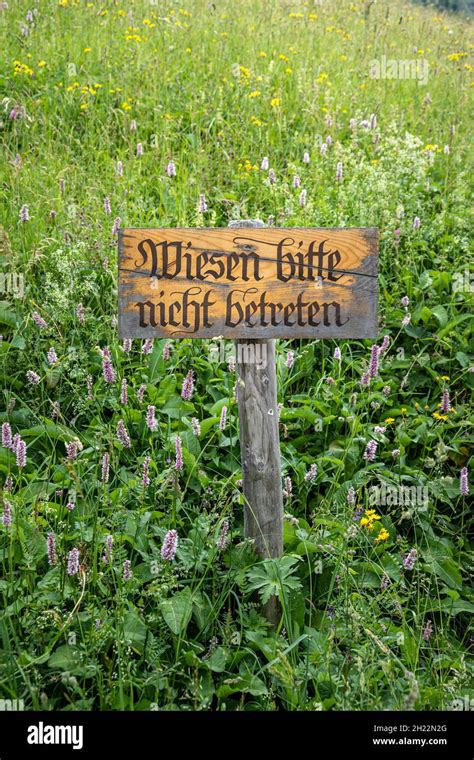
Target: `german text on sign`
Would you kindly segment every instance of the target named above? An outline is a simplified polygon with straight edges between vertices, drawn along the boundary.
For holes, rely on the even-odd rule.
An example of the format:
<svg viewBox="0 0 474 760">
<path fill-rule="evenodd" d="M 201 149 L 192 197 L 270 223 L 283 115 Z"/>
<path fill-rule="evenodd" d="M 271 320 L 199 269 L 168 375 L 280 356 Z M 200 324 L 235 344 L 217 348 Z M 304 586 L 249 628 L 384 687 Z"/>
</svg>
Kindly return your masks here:
<svg viewBox="0 0 474 760">
<path fill-rule="evenodd" d="M 301 228 L 207 229 L 124 229 L 119 231 L 119 333 L 121 338 L 147 337 L 190 338 L 208 338 L 219 336 L 235 338 L 375 338 L 377 334 L 377 268 L 378 256 L 377 231 L 370 228 L 348 229 Z"/>
</svg>

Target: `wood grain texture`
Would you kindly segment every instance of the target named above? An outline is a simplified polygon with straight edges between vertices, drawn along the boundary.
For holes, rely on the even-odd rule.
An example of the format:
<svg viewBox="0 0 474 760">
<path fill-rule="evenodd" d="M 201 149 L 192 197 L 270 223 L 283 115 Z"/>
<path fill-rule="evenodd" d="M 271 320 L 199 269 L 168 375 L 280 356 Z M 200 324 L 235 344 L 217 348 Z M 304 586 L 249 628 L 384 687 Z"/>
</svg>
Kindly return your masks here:
<svg viewBox="0 0 474 760">
<path fill-rule="evenodd" d="M 244 536 L 253 540 L 256 552 L 263 558 L 277 558 L 283 554 L 283 510 L 277 396 L 275 342 L 271 338 L 270 339 L 238 340 L 236 344 L 237 368 L 239 380 L 237 384 L 237 395 L 239 418 L 241 460 L 243 476 L 244 510 Z M 275 628 L 278 624 L 281 616 L 281 609 L 277 597 L 272 597 L 264 607 L 264 615 Z M 264 224 L 257 219 L 238 223 L 239 227 L 259 227 Z"/>
<path fill-rule="evenodd" d="M 377 335 L 377 270 L 378 254 L 377 231 L 373 229 L 275 228 L 258 227 L 250 229 L 240 228 L 217 229 L 124 229 L 119 231 L 119 337 L 209 338 L 219 336 L 238 338 L 371 338 Z"/>
</svg>

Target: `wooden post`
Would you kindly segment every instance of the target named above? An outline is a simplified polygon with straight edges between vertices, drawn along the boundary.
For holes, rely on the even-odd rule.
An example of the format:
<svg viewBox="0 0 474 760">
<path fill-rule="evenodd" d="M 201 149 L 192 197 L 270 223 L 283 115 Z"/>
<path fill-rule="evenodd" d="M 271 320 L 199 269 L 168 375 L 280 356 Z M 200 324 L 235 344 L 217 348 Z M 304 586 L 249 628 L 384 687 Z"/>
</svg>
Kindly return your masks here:
<svg viewBox="0 0 474 760">
<path fill-rule="evenodd" d="M 236 354 L 238 377 L 237 395 L 239 415 L 241 462 L 243 474 L 244 514 L 244 536 L 254 540 L 256 552 L 263 558 L 279 558 L 283 552 L 283 508 L 277 396 L 275 341 L 271 339 L 236 340 Z M 275 626 L 279 623 L 281 612 L 277 599 L 273 596 L 265 606 L 264 610 L 266 618 Z M 265 227 L 261 220 L 246 220 L 230 223 L 228 227 L 248 228 Z"/>
</svg>

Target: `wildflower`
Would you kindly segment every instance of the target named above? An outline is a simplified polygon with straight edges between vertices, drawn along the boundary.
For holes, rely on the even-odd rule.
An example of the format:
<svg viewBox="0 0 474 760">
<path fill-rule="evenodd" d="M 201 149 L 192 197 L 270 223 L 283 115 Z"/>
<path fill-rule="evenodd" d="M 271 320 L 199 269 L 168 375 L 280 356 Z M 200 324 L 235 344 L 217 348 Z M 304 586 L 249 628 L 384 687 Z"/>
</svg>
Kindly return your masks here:
<svg viewBox="0 0 474 760">
<path fill-rule="evenodd" d="M 175 442 L 175 450 L 176 454 L 175 463 L 175 467 L 178 472 L 183 469 L 183 460 L 182 455 L 181 438 L 177 434 Z"/>
<path fill-rule="evenodd" d="M 67 454 L 68 461 L 73 461 L 76 459 L 78 451 L 78 443 L 77 438 L 73 440 L 65 443 L 66 450 Z"/>
<path fill-rule="evenodd" d="M 124 420 L 119 420 L 117 424 L 116 434 L 119 441 L 125 448 L 131 448 L 131 443 L 128 431 L 123 421 Z"/>
<path fill-rule="evenodd" d="M 293 177 L 293 179 L 292 183 L 294 188 L 299 188 L 301 184 L 300 178 L 299 175 L 295 174 Z"/>
<path fill-rule="evenodd" d="M 291 498 L 292 494 L 292 482 L 290 477 L 286 476 L 284 480 L 285 486 L 283 490 L 283 496 L 288 500 Z"/>
<path fill-rule="evenodd" d="M 359 383 L 362 387 L 369 386 L 370 384 L 370 374 L 369 372 L 365 372 L 361 377 Z"/>
<path fill-rule="evenodd" d="M 197 418 L 193 417 L 191 420 L 192 429 L 195 436 L 199 438 L 201 431 L 199 420 Z"/>
<path fill-rule="evenodd" d="M 403 327 L 407 326 L 410 322 L 411 320 L 411 316 L 408 312 L 404 317 L 401 324 L 402 324 Z"/>
<path fill-rule="evenodd" d="M 357 123 L 357 121 L 355 118 L 351 118 L 349 122 L 349 127 L 351 131 L 354 131 L 356 127 Z"/>
<path fill-rule="evenodd" d="M 469 495 L 468 475 L 468 471 L 467 467 L 463 467 L 460 472 L 460 492 L 461 496 L 465 496 Z"/>
<path fill-rule="evenodd" d="M 433 632 L 433 625 L 432 620 L 428 619 L 423 630 L 422 635 L 423 640 L 428 642 Z"/>
<path fill-rule="evenodd" d="M 271 185 L 275 184 L 276 180 L 276 177 L 275 172 L 272 167 L 271 169 L 269 169 L 268 177 L 270 185 Z"/>
<path fill-rule="evenodd" d="M 146 384 L 141 384 L 138 389 L 137 394 L 137 399 L 139 403 L 142 403 L 144 395 L 147 389 L 147 388 Z"/>
<path fill-rule="evenodd" d="M 29 213 L 29 209 L 27 204 L 23 204 L 20 210 L 19 217 L 20 215 L 20 221 L 25 222 L 29 221 L 30 219 Z"/>
<path fill-rule="evenodd" d="M 139 157 L 143 156 L 143 146 L 141 142 L 138 142 L 136 148 L 136 153 L 137 157 Z"/>
<path fill-rule="evenodd" d="M 367 445 L 363 457 L 368 462 L 372 462 L 374 461 L 378 444 L 376 440 L 370 440 Z"/>
<path fill-rule="evenodd" d="M 101 479 L 103 483 L 107 483 L 109 480 L 110 457 L 107 451 L 102 458 L 102 462 Z"/>
<path fill-rule="evenodd" d="M 361 527 L 367 527 L 368 531 L 373 531 L 376 521 L 381 520 L 381 516 L 377 514 L 375 510 L 371 509 L 365 511 L 365 516 L 361 518 L 360 523 Z"/>
<path fill-rule="evenodd" d="M 104 197 L 104 210 L 107 215 L 110 215 L 111 213 L 111 208 L 110 201 L 109 197 Z"/>
<path fill-rule="evenodd" d="M 67 568 L 67 574 L 71 576 L 77 574 L 79 571 L 79 551 L 77 548 L 73 548 L 69 553 L 68 557 Z"/>
<path fill-rule="evenodd" d="M 155 417 L 155 405 L 148 405 L 146 415 L 146 424 L 148 428 L 152 431 L 156 430 L 158 426 L 158 423 Z"/>
<path fill-rule="evenodd" d="M 449 155 L 450 153 L 450 149 L 449 145 L 445 145 L 443 149 L 443 151 L 445 155 Z"/>
<path fill-rule="evenodd" d="M 141 349 L 141 353 L 147 355 L 151 353 L 153 349 L 153 339 L 148 338 L 143 341 Z"/>
<path fill-rule="evenodd" d="M 32 314 L 32 318 L 36 325 L 40 327 L 42 329 L 47 329 L 48 325 L 38 312 L 34 311 Z"/>
<path fill-rule="evenodd" d="M 122 161 L 118 160 L 117 163 L 117 168 L 116 173 L 118 177 L 122 177 L 123 175 L 123 166 Z"/>
<path fill-rule="evenodd" d="M 162 546 L 161 551 L 161 556 L 163 560 L 172 562 L 174 560 L 178 545 L 178 536 L 177 531 L 173 529 L 168 531 L 165 535 Z"/>
<path fill-rule="evenodd" d="M 170 355 L 171 345 L 170 343 L 166 343 L 163 347 L 163 353 L 162 351 L 163 358 L 166 362 L 169 359 Z"/>
<path fill-rule="evenodd" d="M 338 162 L 337 164 L 336 171 L 336 180 L 340 181 L 343 177 L 343 171 L 342 162 Z"/>
<path fill-rule="evenodd" d="M 335 381 L 333 377 L 329 376 L 326 378 L 326 382 L 330 385 L 334 384 Z"/>
<path fill-rule="evenodd" d="M 84 324 L 85 318 L 84 309 L 82 303 L 77 304 L 76 312 L 76 316 L 80 323 L 80 324 Z"/>
<path fill-rule="evenodd" d="M 419 217 L 417 216 L 415 216 L 413 222 L 413 228 L 414 230 L 418 230 L 419 229 L 421 225 L 421 221 Z"/>
<path fill-rule="evenodd" d="M 268 157 L 265 156 L 262 161 L 261 164 L 261 170 L 266 171 L 269 169 L 269 161 Z"/>
<path fill-rule="evenodd" d="M 122 348 L 125 353 L 130 353 L 132 346 L 132 340 L 130 339 L 124 339 L 123 341 Z"/>
<path fill-rule="evenodd" d="M 348 505 L 354 505 L 356 500 L 356 494 L 355 490 L 353 486 L 350 486 L 347 493 L 347 501 Z"/>
<path fill-rule="evenodd" d="M 386 353 L 389 347 L 390 343 L 390 338 L 387 334 L 383 339 L 382 343 L 379 349 L 379 355 L 382 356 Z"/>
<path fill-rule="evenodd" d="M 443 392 L 440 407 L 442 411 L 444 414 L 448 414 L 451 410 L 451 406 L 449 390 L 446 388 Z"/>
<path fill-rule="evenodd" d="M 374 430 L 374 434 L 379 435 L 383 435 L 386 431 L 386 427 L 382 426 L 375 426 Z"/>
<path fill-rule="evenodd" d="M 6 498 L 3 501 L 3 508 L 2 523 L 5 527 L 9 527 L 12 523 L 12 519 L 11 506 L 10 502 Z"/>
<path fill-rule="evenodd" d="M 55 533 L 52 531 L 48 533 L 47 540 L 47 545 L 48 563 L 51 567 L 57 564 L 57 560 L 56 541 Z"/>
<path fill-rule="evenodd" d="M 203 213 L 207 211 L 208 207 L 207 206 L 206 198 L 204 192 L 199 195 L 198 207 L 198 211 L 199 213 Z"/>
<path fill-rule="evenodd" d="M 377 375 L 379 367 L 379 350 L 378 345 L 374 344 L 371 349 L 371 355 L 369 367 L 369 374 L 370 378 L 373 378 Z"/>
<path fill-rule="evenodd" d="M 59 186 L 61 194 L 64 194 L 65 192 L 65 181 L 64 179 L 60 179 L 59 182 Z"/>
<path fill-rule="evenodd" d="M 305 189 L 302 189 L 299 198 L 299 203 L 300 207 L 304 208 L 306 206 L 306 202 L 307 192 Z"/>
<path fill-rule="evenodd" d="M 333 358 L 338 361 L 341 361 L 341 351 L 339 347 L 336 347 L 334 351 Z"/>
<path fill-rule="evenodd" d="M 382 390 L 385 396 L 389 396 L 391 392 L 391 390 L 390 386 L 384 386 Z"/>
<path fill-rule="evenodd" d="M 308 164 L 310 163 L 310 159 L 309 152 L 305 151 L 303 155 L 303 163 Z"/>
<path fill-rule="evenodd" d="M 175 177 L 176 175 L 176 170 L 175 165 L 173 160 L 170 160 L 167 166 L 166 172 L 169 177 Z"/>
<path fill-rule="evenodd" d="M 236 361 L 234 356 L 229 356 L 227 363 L 228 371 L 230 372 L 234 372 L 236 367 Z"/>
<path fill-rule="evenodd" d="M 86 379 L 87 389 L 88 392 L 87 397 L 90 401 L 94 398 L 93 393 L 93 379 L 91 375 L 88 375 Z"/>
<path fill-rule="evenodd" d="M 380 589 L 382 591 L 386 590 L 390 584 L 390 579 L 389 577 L 385 572 L 382 577 Z"/>
<path fill-rule="evenodd" d="M 406 308 L 409 306 L 410 300 L 408 296 L 406 295 L 402 297 L 401 302 L 402 306 Z"/>
<path fill-rule="evenodd" d="M 129 581 L 132 577 L 131 566 L 131 561 L 127 559 L 123 561 L 123 569 L 122 580 L 125 582 Z"/>
<path fill-rule="evenodd" d="M 393 451 L 392 449 L 391 455 L 394 459 L 398 458 L 400 455 L 400 449 L 394 449 Z"/>
<path fill-rule="evenodd" d="M 151 460 L 149 456 L 146 456 L 144 462 L 143 461 L 142 481 L 142 485 L 144 488 L 150 485 L 149 468 L 149 467 Z"/>
<path fill-rule="evenodd" d="M 9 449 L 13 448 L 12 447 L 12 432 L 10 424 L 7 422 L 2 423 L 2 447 Z"/>
<path fill-rule="evenodd" d="M 26 376 L 29 383 L 33 385 L 37 385 L 40 381 L 40 377 L 37 373 L 32 370 L 28 370 L 26 373 Z"/>
<path fill-rule="evenodd" d="M 128 392 L 127 381 L 125 378 L 122 380 L 121 387 L 121 404 L 123 405 L 127 405 L 128 401 Z"/>
<path fill-rule="evenodd" d="M 47 359 L 49 364 L 51 365 L 55 364 L 58 360 L 57 354 L 56 353 L 54 347 L 50 347 L 50 348 L 47 354 Z"/>
<path fill-rule="evenodd" d="M 182 383 L 181 396 L 184 400 L 190 400 L 193 394 L 194 390 L 194 372 L 191 368 L 187 374 Z"/>
<path fill-rule="evenodd" d="M 384 541 L 388 539 L 390 534 L 389 533 L 385 528 L 382 528 L 379 532 L 378 536 L 376 537 L 375 542 L 380 542 Z"/>
<path fill-rule="evenodd" d="M 107 535 L 105 542 L 105 552 L 103 556 L 103 561 L 108 564 L 111 564 L 113 555 L 113 535 Z"/>
<path fill-rule="evenodd" d="M 327 146 L 331 146 L 332 144 L 332 140 L 331 136 L 327 136 L 326 138 L 326 142 Z"/>
<path fill-rule="evenodd" d="M 66 505 L 66 509 L 70 512 L 72 512 L 75 508 L 75 504 L 72 502 L 68 502 Z"/>
<path fill-rule="evenodd" d="M 114 236 L 116 236 L 120 227 L 121 222 L 121 218 L 117 216 L 114 220 L 111 233 Z"/>
<path fill-rule="evenodd" d="M 320 152 L 322 156 L 325 156 L 327 151 L 327 147 L 326 143 L 322 143 L 320 148 Z"/>
<path fill-rule="evenodd" d="M 406 569 L 411 570 L 413 569 L 417 559 L 417 550 L 413 547 L 408 554 L 405 557 L 403 561 L 403 567 Z"/>
<path fill-rule="evenodd" d="M 308 471 L 305 475 L 304 478 L 306 482 L 312 482 L 316 479 L 317 473 L 317 467 L 316 463 L 313 463 L 310 467 Z"/>
<path fill-rule="evenodd" d="M 130 131 L 135 132 L 137 129 L 137 125 L 135 119 L 132 119 L 130 123 Z"/>
<path fill-rule="evenodd" d="M 223 551 L 226 547 L 228 540 L 229 523 L 228 519 L 225 519 L 222 524 L 220 532 L 216 542 L 216 546 L 219 551 Z"/>
<path fill-rule="evenodd" d="M 18 438 L 15 451 L 16 455 L 16 464 L 20 469 L 26 467 L 26 444 L 19 436 Z"/>
<path fill-rule="evenodd" d="M 13 482 L 11 476 L 7 476 L 6 480 L 5 481 L 4 488 L 5 492 L 10 493 L 11 493 L 13 485 Z"/>
<path fill-rule="evenodd" d="M 285 362 L 285 366 L 289 369 L 293 368 L 294 362 L 294 352 L 292 351 L 288 351 Z"/>
<path fill-rule="evenodd" d="M 223 406 L 221 410 L 221 413 L 219 423 L 219 428 L 221 432 L 223 432 L 226 426 L 227 412 L 227 406 Z"/>
<path fill-rule="evenodd" d="M 102 363 L 103 373 L 104 379 L 106 383 L 111 384 L 115 383 L 116 379 L 114 368 L 113 368 L 108 347 L 104 347 L 102 351 Z"/>
</svg>

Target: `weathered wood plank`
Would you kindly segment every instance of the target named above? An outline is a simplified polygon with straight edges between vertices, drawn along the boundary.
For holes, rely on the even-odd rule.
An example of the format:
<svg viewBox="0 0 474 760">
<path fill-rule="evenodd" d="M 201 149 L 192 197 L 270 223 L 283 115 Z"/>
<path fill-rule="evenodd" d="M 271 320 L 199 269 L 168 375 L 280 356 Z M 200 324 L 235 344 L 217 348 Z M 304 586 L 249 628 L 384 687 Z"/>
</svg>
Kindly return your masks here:
<svg viewBox="0 0 474 760">
<path fill-rule="evenodd" d="M 209 338 L 219 336 L 250 339 L 269 338 L 372 338 L 377 334 L 377 268 L 378 256 L 377 231 L 373 229 L 261 228 L 250 229 L 124 229 L 119 231 L 119 337 Z"/>
<path fill-rule="evenodd" d="M 279 558 L 283 552 L 283 510 L 277 398 L 275 342 L 271 339 L 236 340 L 237 371 L 239 378 L 237 386 L 237 396 L 239 415 L 240 445 L 243 478 L 244 510 L 244 536 L 253 540 L 256 552 L 263 558 Z M 281 609 L 276 597 L 271 597 L 264 608 L 264 614 L 273 626 L 277 626 L 281 616 Z M 260 228 L 264 225 L 257 219 L 237 223 L 238 227 Z"/>
</svg>

